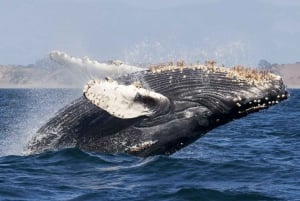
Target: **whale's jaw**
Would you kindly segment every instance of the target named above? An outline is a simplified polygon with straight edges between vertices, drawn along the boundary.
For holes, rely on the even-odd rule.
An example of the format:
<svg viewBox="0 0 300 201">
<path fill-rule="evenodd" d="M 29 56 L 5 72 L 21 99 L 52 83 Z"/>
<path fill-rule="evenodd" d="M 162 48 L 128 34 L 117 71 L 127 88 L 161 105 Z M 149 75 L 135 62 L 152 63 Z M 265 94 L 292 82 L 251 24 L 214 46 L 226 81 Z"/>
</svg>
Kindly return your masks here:
<svg viewBox="0 0 300 201">
<path fill-rule="evenodd" d="M 213 65 L 171 66 L 166 65 L 152 68 L 151 69 L 121 77 L 116 80 L 108 79 L 91 81 L 85 86 L 83 96 L 64 109 L 40 129 L 29 145 L 29 149 L 33 152 L 40 152 L 48 150 L 74 146 L 87 150 L 109 153 L 127 153 L 142 156 L 161 154 L 170 154 L 193 142 L 212 129 L 233 120 L 272 106 L 287 98 L 288 94 L 280 76 L 269 73 L 240 67 L 232 68 L 217 67 Z"/>
</svg>

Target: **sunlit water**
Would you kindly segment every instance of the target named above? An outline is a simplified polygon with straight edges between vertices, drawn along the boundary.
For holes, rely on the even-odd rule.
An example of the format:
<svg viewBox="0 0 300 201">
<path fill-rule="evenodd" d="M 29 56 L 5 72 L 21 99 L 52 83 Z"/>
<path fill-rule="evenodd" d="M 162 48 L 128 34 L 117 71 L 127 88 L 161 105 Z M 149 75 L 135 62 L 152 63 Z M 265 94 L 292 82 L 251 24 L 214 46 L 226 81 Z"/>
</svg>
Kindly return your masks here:
<svg viewBox="0 0 300 201">
<path fill-rule="evenodd" d="M 85 152 L 77 149 L 67 149 L 59 151 L 27 156 L 22 154 L 27 141 L 36 130 L 60 108 L 81 94 L 81 90 L 35 89 L 0 89 L 0 200 L 171 200 L 294 200 L 300 200 L 300 90 L 290 90 L 291 95 L 290 99 L 262 112 L 256 113 L 213 130 L 196 142 L 171 156 L 159 156 L 144 158 L 140 158 L 123 154 L 115 155 Z"/>
</svg>

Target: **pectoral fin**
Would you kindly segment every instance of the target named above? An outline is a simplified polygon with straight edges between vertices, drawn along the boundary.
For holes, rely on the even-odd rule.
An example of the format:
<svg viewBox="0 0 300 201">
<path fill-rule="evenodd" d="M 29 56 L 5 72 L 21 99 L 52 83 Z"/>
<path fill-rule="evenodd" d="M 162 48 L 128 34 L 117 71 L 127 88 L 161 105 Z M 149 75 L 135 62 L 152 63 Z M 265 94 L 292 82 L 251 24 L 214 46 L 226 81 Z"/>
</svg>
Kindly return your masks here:
<svg viewBox="0 0 300 201">
<path fill-rule="evenodd" d="M 84 96 L 93 103 L 93 104 L 109 113 L 112 116 L 124 119 L 129 119 L 143 116 L 147 116 L 149 117 L 157 114 L 164 113 L 170 109 L 170 103 L 169 99 L 161 94 L 155 92 L 147 89 L 138 87 L 134 85 L 126 85 L 120 84 L 110 79 L 105 80 L 93 80 L 88 83 L 85 87 L 84 92 Z"/>
</svg>

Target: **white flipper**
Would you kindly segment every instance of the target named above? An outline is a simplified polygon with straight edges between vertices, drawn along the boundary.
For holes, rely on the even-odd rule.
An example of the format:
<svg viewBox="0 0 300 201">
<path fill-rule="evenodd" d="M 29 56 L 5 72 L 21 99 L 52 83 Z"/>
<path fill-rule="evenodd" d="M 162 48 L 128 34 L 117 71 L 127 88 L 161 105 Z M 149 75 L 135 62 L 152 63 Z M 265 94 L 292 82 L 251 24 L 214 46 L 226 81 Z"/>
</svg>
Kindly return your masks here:
<svg viewBox="0 0 300 201">
<path fill-rule="evenodd" d="M 140 88 L 134 85 L 122 85 L 117 82 L 110 79 L 105 80 L 93 80 L 88 83 L 85 87 L 83 92 L 85 97 L 89 100 L 95 105 L 109 113 L 111 115 L 119 118 L 126 119 L 134 118 L 142 116 L 151 116 L 158 113 L 165 111 L 169 109 L 170 103 L 168 98 L 158 93 L 142 88 Z"/>
</svg>

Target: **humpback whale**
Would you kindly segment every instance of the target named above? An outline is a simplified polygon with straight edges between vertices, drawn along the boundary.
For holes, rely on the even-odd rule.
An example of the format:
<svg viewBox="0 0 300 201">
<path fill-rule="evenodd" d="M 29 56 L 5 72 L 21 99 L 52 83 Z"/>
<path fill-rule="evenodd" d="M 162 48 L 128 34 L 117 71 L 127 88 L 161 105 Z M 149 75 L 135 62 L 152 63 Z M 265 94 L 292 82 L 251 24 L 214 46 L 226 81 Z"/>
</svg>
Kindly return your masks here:
<svg viewBox="0 0 300 201">
<path fill-rule="evenodd" d="M 62 109 L 44 125 L 40 128 L 30 141 L 27 149 L 32 153 L 39 153 L 50 150 L 55 150 L 70 147 L 77 147 L 84 150 L 106 153 L 126 153 L 143 157 L 160 154 L 171 154 L 192 143 L 211 130 L 219 126 L 252 113 L 265 109 L 280 102 L 289 96 L 281 77 L 270 72 L 251 69 L 240 66 L 229 68 L 217 66 L 213 62 L 203 65 L 197 64 L 185 65 L 184 63 L 157 65 L 139 72 L 135 72 L 112 79 L 108 77 L 100 80 L 90 80 L 83 89 L 83 95 Z"/>
</svg>

